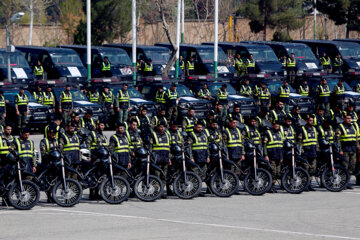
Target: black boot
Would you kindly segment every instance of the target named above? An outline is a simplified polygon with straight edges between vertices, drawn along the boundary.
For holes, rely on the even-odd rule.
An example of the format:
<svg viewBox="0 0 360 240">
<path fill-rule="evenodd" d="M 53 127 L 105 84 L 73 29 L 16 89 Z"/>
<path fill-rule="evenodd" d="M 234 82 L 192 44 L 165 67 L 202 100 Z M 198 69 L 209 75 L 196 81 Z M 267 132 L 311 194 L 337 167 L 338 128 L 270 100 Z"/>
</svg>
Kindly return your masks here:
<svg viewBox="0 0 360 240">
<path fill-rule="evenodd" d="M 308 190 L 311 191 L 317 191 L 310 185 L 309 184 Z"/>
<path fill-rule="evenodd" d="M 275 187 L 276 186 L 272 186 L 270 190 L 269 189 L 269 193 L 277 193 L 277 191 Z"/>
</svg>

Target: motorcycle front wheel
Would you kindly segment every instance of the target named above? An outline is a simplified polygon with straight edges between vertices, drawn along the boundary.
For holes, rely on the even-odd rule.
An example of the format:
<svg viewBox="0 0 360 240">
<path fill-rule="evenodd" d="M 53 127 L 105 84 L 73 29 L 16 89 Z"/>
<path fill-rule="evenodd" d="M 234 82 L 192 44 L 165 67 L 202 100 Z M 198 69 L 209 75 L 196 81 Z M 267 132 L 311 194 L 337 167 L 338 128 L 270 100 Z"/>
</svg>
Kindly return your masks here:
<svg viewBox="0 0 360 240">
<path fill-rule="evenodd" d="M 153 175 L 149 175 L 149 184 L 147 184 L 147 180 L 145 175 L 141 177 L 136 181 L 134 188 L 135 194 L 139 199 L 143 201 L 148 202 L 154 201 L 160 198 L 163 194 L 164 187 L 162 181 L 157 177 Z"/>
<path fill-rule="evenodd" d="M 293 174 L 292 169 L 288 169 L 283 175 L 281 181 L 281 183 L 283 187 L 287 192 L 296 194 L 304 191 L 309 187 L 310 183 L 310 176 L 308 172 L 304 169 L 296 166 L 295 171 L 295 176 L 293 176 Z"/>
<path fill-rule="evenodd" d="M 213 192 L 216 195 L 220 197 L 229 197 L 231 196 L 238 190 L 239 186 L 239 180 L 235 173 L 231 171 L 227 170 L 223 170 L 223 179 L 222 181 L 220 172 L 216 172 L 212 177 L 210 181 L 210 187 Z"/>
<path fill-rule="evenodd" d="M 183 173 L 177 176 L 173 184 L 173 188 L 174 192 L 179 198 L 186 199 L 191 199 L 198 196 L 199 195 L 201 191 L 202 183 L 201 178 L 196 174 L 192 172 L 187 172 L 186 175 L 186 181 Z"/>
<path fill-rule="evenodd" d="M 347 186 L 350 180 L 350 176 L 348 171 L 343 167 L 339 165 L 334 165 L 334 175 L 332 169 L 328 167 L 324 171 L 321 176 L 321 180 L 325 188 L 329 191 L 334 192 L 338 192 L 344 190 Z"/>
<path fill-rule="evenodd" d="M 130 194 L 130 186 L 127 180 L 119 176 L 114 176 L 114 186 L 113 188 L 111 178 L 109 178 L 105 179 L 100 186 L 100 194 L 104 201 L 110 204 L 119 204 L 124 201 L 127 200 Z"/>
<path fill-rule="evenodd" d="M 257 168 L 257 178 L 255 178 L 254 170 L 251 170 L 246 176 L 244 182 L 244 187 L 246 191 L 252 195 L 262 195 L 269 191 L 272 186 L 272 177 L 270 173 L 267 170 L 259 168 L 258 170 Z"/>
<path fill-rule="evenodd" d="M 18 183 L 14 183 L 10 188 L 9 192 L 8 193 L 7 199 L 12 206 L 17 209 L 22 210 L 28 210 L 32 208 L 38 203 L 40 195 L 40 191 L 38 186 L 34 183 L 30 181 L 25 180 L 21 182 L 23 186 L 23 191 L 22 192 L 20 186 Z"/>
<path fill-rule="evenodd" d="M 66 180 L 65 178 L 66 186 L 66 190 L 64 189 L 63 182 L 62 180 L 57 182 L 52 189 L 52 197 L 55 203 L 63 207 L 71 207 L 79 203 L 81 199 L 82 195 L 82 188 L 78 181 L 68 178 Z"/>
</svg>

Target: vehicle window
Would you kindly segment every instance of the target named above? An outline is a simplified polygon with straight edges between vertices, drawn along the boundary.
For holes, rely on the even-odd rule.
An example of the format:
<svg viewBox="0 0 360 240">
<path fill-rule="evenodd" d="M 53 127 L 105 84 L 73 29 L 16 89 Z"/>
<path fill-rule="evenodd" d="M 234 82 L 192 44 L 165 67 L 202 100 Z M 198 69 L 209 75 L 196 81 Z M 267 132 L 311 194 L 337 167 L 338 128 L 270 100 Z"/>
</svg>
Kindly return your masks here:
<svg viewBox="0 0 360 240">
<path fill-rule="evenodd" d="M 290 47 L 286 48 L 288 55 L 289 55 L 294 52 L 296 60 L 297 59 L 300 59 L 316 61 L 317 60 L 315 56 L 309 47 L 303 46 L 298 46 L 294 47 Z"/>
<path fill-rule="evenodd" d="M 276 94 L 278 93 L 279 89 L 283 84 L 282 82 L 267 82 L 270 93 L 273 94 L 275 93 Z M 288 85 L 290 89 L 291 94 L 292 93 L 296 93 L 296 91 L 289 85 Z"/>
<path fill-rule="evenodd" d="M 216 95 L 217 91 L 221 88 L 222 84 L 220 83 L 218 84 L 212 84 L 208 86 L 209 90 L 210 91 L 212 95 Z M 229 84 L 227 84 L 227 92 L 231 95 L 235 95 L 237 94 L 235 89 Z"/>
<path fill-rule="evenodd" d="M 11 68 L 29 68 L 29 67 L 28 63 L 25 58 L 20 52 L 16 51 L 17 52 L 11 53 L 10 58 L 10 64 Z M 4 53 L 0 53 L 0 67 L 4 68 L 7 67 L 7 55 L 4 51 Z"/>
<path fill-rule="evenodd" d="M 139 92 L 133 87 L 128 87 L 128 90 L 127 90 L 129 94 L 130 98 L 143 98 L 142 94 Z M 111 90 L 115 96 L 116 96 L 116 95 L 121 88 L 122 90 L 122 86 L 117 86 L 115 87 L 111 87 Z"/>
<path fill-rule="evenodd" d="M 209 62 L 214 62 L 214 50 L 213 48 L 209 48 L 207 49 L 199 49 L 198 52 L 199 56 L 204 63 Z M 218 62 L 226 62 L 227 58 L 225 53 L 224 52 L 220 47 L 218 50 Z"/>
<path fill-rule="evenodd" d="M 168 60 L 169 62 L 170 55 L 169 51 L 157 50 L 145 50 L 144 52 L 147 58 L 151 58 L 153 63 L 167 64 Z"/>
<path fill-rule="evenodd" d="M 252 54 L 255 60 L 261 62 L 266 62 L 275 61 L 277 62 L 278 60 L 275 54 L 272 49 L 256 48 L 258 49 L 254 48 L 252 49 L 248 49 L 249 53 Z"/>
<path fill-rule="evenodd" d="M 8 92 L 9 91 L 4 91 L 3 95 L 5 96 L 3 97 L 11 103 L 14 103 L 15 99 L 15 96 L 19 93 L 18 91 L 14 91 Z M 30 92 L 26 90 L 25 93 L 27 96 L 29 100 L 29 102 L 36 102 L 33 96 Z"/>
<path fill-rule="evenodd" d="M 180 84 L 179 86 L 178 84 L 176 90 L 180 98 L 181 97 L 189 96 L 193 97 L 194 95 L 188 88 L 183 85 Z M 170 85 L 164 85 L 164 91 L 167 91 L 170 87 Z"/>
<path fill-rule="evenodd" d="M 53 62 L 56 66 L 83 66 L 83 65 L 79 57 L 76 53 L 67 53 L 58 52 L 54 53 L 51 53 L 50 55 Z"/>
<path fill-rule="evenodd" d="M 88 100 L 85 96 L 80 90 L 76 89 L 71 89 L 70 91 L 72 95 L 73 99 L 73 101 L 88 101 Z M 54 92 L 57 99 L 61 98 L 60 97 L 61 92 L 65 90 L 63 89 L 55 89 Z"/>
<path fill-rule="evenodd" d="M 147 95 L 149 94 L 151 90 L 151 86 L 144 86 L 142 89 L 142 94 Z"/>
<path fill-rule="evenodd" d="M 342 57 L 342 58 L 346 59 L 355 58 L 360 58 L 360 47 L 340 47 L 338 48 L 340 53 Z"/>
<path fill-rule="evenodd" d="M 120 49 L 118 50 L 104 50 L 100 53 L 103 59 L 106 55 L 108 57 L 111 64 L 115 66 L 125 65 L 127 66 L 131 66 L 131 60 L 127 54 L 126 51 L 121 51 Z"/>
<path fill-rule="evenodd" d="M 328 81 L 327 84 L 329 87 L 331 91 L 333 91 L 335 86 L 337 85 L 338 81 Z M 345 88 L 346 91 L 352 91 L 351 87 L 345 82 L 343 84 Z M 320 84 L 316 84 L 316 86 L 318 85 Z"/>
</svg>

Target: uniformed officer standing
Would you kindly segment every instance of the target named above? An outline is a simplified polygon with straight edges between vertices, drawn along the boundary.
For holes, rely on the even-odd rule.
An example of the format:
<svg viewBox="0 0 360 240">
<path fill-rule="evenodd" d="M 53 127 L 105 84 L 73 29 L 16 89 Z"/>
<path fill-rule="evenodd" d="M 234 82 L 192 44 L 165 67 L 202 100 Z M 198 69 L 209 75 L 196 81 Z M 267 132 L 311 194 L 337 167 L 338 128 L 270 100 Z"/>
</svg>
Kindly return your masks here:
<svg viewBox="0 0 360 240">
<path fill-rule="evenodd" d="M 284 119 L 286 115 L 286 112 L 283 110 L 284 106 L 283 102 L 279 101 L 276 104 L 276 108 L 270 111 L 269 118 L 269 119 L 271 122 L 275 121 L 279 121 L 281 125 L 284 121 Z"/>
<path fill-rule="evenodd" d="M 191 156 L 193 157 L 191 160 L 199 165 L 201 169 L 201 170 L 200 174 L 197 169 L 195 169 L 199 174 L 202 178 L 203 180 L 206 175 L 207 169 L 207 165 L 210 161 L 208 147 L 208 138 L 207 134 L 203 130 L 203 125 L 201 121 L 197 121 L 196 123 L 195 121 L 194 131 L 189 134 L 189 143 L 191 146 Z"/>
<path fill-rule="evenodd" d="M 108 122 L 112 115 L 113 117 L 114 113 L 114 102 L 115 100 L 112 91 L 111 92 L 108 86 L 105 86 L 103 91 L 99 98 L 99 102 L 104 106 L 103 111 L 104 109 L 104 121 L 107 122 Z"/>
<path fill-rule="evenodd" d="M 287 59 L 287 76 L 290 83 L 291 84 L 293 84 L 295 82 L 296 74 L 296 63 L 295 54 L 293 53 L 291 53 L 290 58 Z"/>
<path fill-rule="evenodd" d="M 36 160 L 34 152 L 34 142 L 31 140 L 29 140 L 30 134 L 30 129 L 28 128 L 23 128 L 21 131 L 20 138 L 16 138 L 14 142 L 14 149 L 18 150 L 19 156 L 19 157 L 25 165 L 26 170 L 30 172 L 36 172 Z"/>
<path fill-rule="evenodd" d="M 27 116 L 29 113 L 29 108 L 28 106 L 29 100 L 26 94 L 25 93 L 24 88 L 20 87 L 20 91 L 15 97 L 15 104 L 16 112 L 18 119 L 17 123 L 18 129 L 24 128 L 26 126 L 27 122 Z"/>
<path fill-rule="evenodd" d="M 208 142 L 215 141 L 221 148 L 223 144 L 222 138 L 222 134 L 219 129 L 218 126 L 217 121 L 213 119 L 209 121 L 208 125 L 205 130 L 206 133 L 208 137 Z"/>
<path fill-rule="evenodd" d="M 35 76 L 36 79 L 39 80 L 43 80 L 44 78 L 44 70 L 42 65 L 40 61 L 41 60 L 38 60 L 36 65 L 33 70 L 33 72 Z"/>
<path fill-rule="evenodd" d="M 335 132 L 332 126 L 331 125 L 332 122 L 330 118 L 326 118 L 322 125 L 319 126 L 318 129 L 319 136 L 318 137 L 320 141 L 322 139 L 328 141 L 329 144 L 333 144 L 335 140 Z M 321 145 L 320 146 L 321 148 Z"/>
<path fill-rule="evenodd" d="M 336 137 L 340 151 L 340 155 L 344 156 L 347 162 L 345 162 L 346 168 L 349 171 L 350 175 L 352 174 L 355 169 L 357 162 L 357 160 L 356 155 L 359 150 L 358 137 L 356 126 L 352 123 L 352 119 L 350 115 L 348 115 L 344 118 L 344 122 L 340 124 L 336 131 Z M 351 186 L 350 189 L 352 188 Z"/>
<path fill-rule="evenodd" d="M 44 138 L 47 138 L 48 136 L 48 132 L 50 129 L 51 128 L 55 128 L 56 130 L 56 139 L 60 138 L 59 137 L 59 134 L 64 132 L 64 131 L 61 127 L 61 118 L 57 116 L 56 115 L 54 121 L 45 127 L 44 132 Z"/>
<path fill-rule="evenodd" d="M 219 105 L 222 105 L 222 108 L 221 117 L 223 121 L 224 122 L 225 122 L 227 115 L 228 107 L 229 109 L 228 102 L 228 93 L 226 89 L 227 89 L 227 85 L 225 84 L 223 84 L 221 88 L 218 89 L 217 94 L 217 100 Z"/>
<path fill-rule="evenodd" d="M 298 94 L 302 95 L 303 96 L 307 96 L 305 97 L 309 96 L 309 87 L 307 83 L 307 80 L 305 79 L 303 80 L 301 85 L 299 85 Z"/>
<path fill-rule="evenodd" d="M 245 73 L 244 68 L 245 66 L 240 53 L 237 53 L 235 57 L 234 58 L 233 66 L 235 69 L 237 73 L 237 76 L 241 76 Z"/>
<path fill-rule="evenodd" d="M 261 135 L 259 130 L 257 126 L 257 122 L 255 117 L 254 116 L 250 116 L 248 120 L 248 124 L 246 126 L 245 124 L 245 129 L 243 131 L 243 135 L 245 139 L 251 142 L 259 149 L 261 148 L 259 148 L 261 145 Z"/>
<path fill-rule="evenodd" d="M 122 123 L 117 123 L 116 132 L 116 134 L 115 134 L 110 137 L 109 146 L 109 150 L 110 152 L 116 160 L 118 164 L 126 169 L 131 167 L 130 153 L 130 149 L 129 142 L 130 137 L 128 133 L 125 129 L 125 125 Z"/>
<path fill-rule="evenodd" d="M 91 109 L 87 109 L 85 116 L 80 120 L 81 126 L 83 128 L 85 128 L 89 130 L 90 131 L 94 131 L 96 126 L 94 120 L 92 118 L 93 111 Z"/>
<path fill-rule="evenodd" d="M 186 63 L 185 67 L 186 71 L 186 76 L 194 75 L 195 73 L 195 66 L 194 57 L 192 56 L 190 56 L 190 58 Z"/>
<path fill-rule="evenodd" d="M 95 87 L 94 87 L 90 89 L 88 93 L 89 101 L 93 103 L 99 103 L 99 97 L 100 97 L 99 93 Z"/>
<path fill-rule="evenodd" d="M 204 83 L 202 88 L 199 90 L 198 94 L 199 98 L 202 98 L 207 100 L 211 100 L 213 99 L 212 96 L 211 92 L 209 91 L 208 86 L 206 83 Z"/>
<path fill-rule="evenodd" d="M 6 140 L 8 147 L 9 145 L 10 147 L 11 143 L 12 145 L 15 139 L 12 135 L 12 127 L 10 125 L 6 125 L 4 129 L 4 133 L 2 137 L 5 141 Z"/>
<path fill-rule="evenodd" d="M 325 119 L 324 112 L 324 108 L 323 106 L 319 106 L 317 109 L 315 114 L 311 114 L 310 116 L 312 116 L 313 120 L 313 126 L 317 127 L 318 126 L 322 125 Z"/>
<path fill-rule="evenodd" d="M 55 108 L 55 100 L 53 92 L 52 94 L 52 89 L 49 85 L 48 87 L 47 85 L 45 93 L 44 91 L 43 94 L 43 104 L 50 107 L 51 108 Z"/>
<path fill-rule="evenodd" d="M 54 149 L 58 148 L 59 145 L 56 137 L 57 133 L 57 129 L 53 126 L 48 129 L 47 137 L 46 137 L 40 141 L 41 162 L 41 164 L 49 165 L 51 160 L 50 158 L 49 160 L 49 152 Z"/>
<path fill-rule="evenodd" d="M 179 58 L 179 66 L 182 70 L 185 74 L 185 62 L 182 55 L 180 55 Z"/>
<path fill-rule="evenodd" d="M 166 105 L 166 92 L 164 90 L 162 85 L 159 85 L 156 92 L 155 97 L 155 102 L 161 107 L 165 107 Z"/>
<path fill-rule="evenodd" d="M 162 107 L 160 107 L 158 111 L 158 114 L 153 117 L 152 124 L 152 128 L 153 128 L 158 125 L 159 122 L 162 121 L 165 123 L 165 128 L 168 128 L 169 126 L 166 116 L 166 109 Z"/>
<path fill-rule="evenodd" d="M 334 60 L 333 67 L 333 74 L 343 75 L 342 74 L 343 61 L 340 54 L 337 54 L 337 55 Z"/>
<path fill-rule="evenodd" d="M 345 96 L 345 88 L 343 84 L 343 79 L 339 79 L 339 82 L 334 87 L 333 93 L 335 97 L 336 103 L 341 106 L 342 106 L 342 110 L 344 110 Z"/>
<path fill-rule="evenodd" d="M 347 115 L 351 116 L 352 120 L 353 123 L 358 121 L 358 117 L 355 111 L 354 110 L 354 105 L 356 105 L 352 102 L 350 103 L 348 103 L 346 111 L 343 111 L 344 116 L 349 116 Z"/>
<path fill-rule="evenodd" d="M 344 113 L 341 109 L 343 107 L 341 106 L 337 104 L 337 106 L 336 104 L 333 111 L 331 108 L 330 112 L 330 116 L 332 123 L 335 126 L 333 127 L 337 126 L 337 124 L 342 122 L 343 121 Z"/>
<path fill-rule="evenodd" d="M 137 117 L 136 118 L 138 122 L 137 126 L 141 131 L 140 135 L 141 135 L 142 138 L 146 137 L 151 135 L 152 128 L 151 125 L 151 121 L 150 119 L 147 115 L 147 108 L 145 107 L 140 107 L 139 112 L 139 116 Z"/>
<path fill-rule="evenodd" d="M 42 104 L 43 104 L 43 95 L 42 88 L 39 84 L 36 89 L 33 93 L 33 95 L 37 103 Z"/>
<path fill-rule="evenodd" d="M 269 110 L 271 106 L 271 94 L 268 88 L 266 82 L 262 83 L 260 90 L 259 88 L 258 91 L 258 97 L 260 105 L 260 107 L 267 107 Z"/>
<path fill-rule="evenodd" d="M 6 101 L 3 95 L 3 91 L 1 89 L 0 91 L 0 114 L 1 124 L 3 125 L 5 124 L 6 112 Z"/>
<path fill-rule="evenodd" d="M 292 113 L 291 113 L 288 115 L 292 118 L 292 122 L 296 129 L 296 131 L 298 131 L 300 127 L 300 120 L 304 120 L 303 119 L 301 115 L 301 108 L 298 106 L 294 106 L 293 109 Z"/>
<path fill-rule="evenodd" d="M 223 105 L 216 103 L 215 106 L 215 110 L 213 111 L 214 117 L 214 118 L 217 122 L 220 129 L 224 129 L 222 128 L 225 127 L 226 123 L 226 119 L 223 119 L 222 114 L 223 110 L 222 112 Z"/>
<path fill-rule="evenodd" d="M 290 90 L 290 86 L 289 88 L 287 80 L 284 80 L 282 87 L 281 85 L 278 92 L 279 96 L 279 101 L 283 103 L 284 105 L 284 110 L 287 114 L 288 113 L 290 112 L 289 107 Z"/>
<path fill-rule="evenodd" d="M 240 94 L 247 97 L 251 97 L 252 95 L 252 89 L 250 85 L 249 84 L 249 79 L 245 79 L 243 84 L 240 87 Z"/>
<path fill-rule="evenodd" d="M 143 75 L 146 76 L 153 76 L 153 68 L 152 59 L 150 58 L 144 63 L 143 68 Z"/>
<path fill-rule="evenodd" d="M 176 121 L 171 121 L 169 124 L 170 126 L 167 132 L 169 134 L 171 142 L 170 141 L 170 146 L 175 145 L 177 145 L 182 146 L 183 142 L 183 138 L 179 129 Z"/>
<path fill-rule="evenodd" d="M 253 56 L 254 55 L 250 54 L 248 59 L 246 61 L 246 74 L 253 74 L 255 73 L 255 69 L 256 65 L 254 58 L 253 60 Z"/>
<path fill-rule="evenodd" d="M 180 100 L 180 99 L 176 90 L 176 84 L 172 84 L 170 89 L 168 89 L 166 95 L 166 99 L 167 111 L 168 121 L 175 120 L 176 120 L 178 115 L 177 104 L 178 100 Z"/>
<path fill-rule="evenodd" d="M 275 193 L 278 191 L 275 188 L 276 179 L 277 180 L 280 176 L 281 168 L 281 164 L 283 161 L 283 136 L 280 130 L 280 125 L 279 121 L 274 121 L 271 129 L 266 131 L 263 138 L 264 149 L 264 153 L 265 159 L 271 163 L 272 167 L 273 185 L 270 191 L 268 192 Z"/>
<path fill-rule="evenodd" d="M 332 69 L 331 61 L 330 57 L 327 56 L 326 52 L 324 52 L 323 55 L 324 56 L 320 58 L 320 63 L 324 71 L 328 73 L 331 73 Z"/>
<path fill-rule="evenodd" d="M 287 57 L 285 53 L 283 53 L 281 57 L 280 59 L 279 57 L 279 61 L 282 65 L 284 70 L 286 70 L 287 64 Z"/>
<path fill-rule="evenodd" d="M 130 109 L 130 98 L 129 94 L 127 90 L 128 88 L 128 86 L 125 82 L 122 86 L 122 89 L 119 90 L 116 97 L 117 101 L 116 100 L 116 105 L 118 113 L 118 122 L 122 122 L 123 123 L 127 121 L 128 116 L 128 112 Z"/>
<path fill-rule="evenodd" d="M 281 127 L 280 125 L 280 129 L 283 135 L 283 138 L 288 140 L 293 143 L 295 143 L 296 135 L 296 133 L 292 125 L 292 123 L 293 119 L 288 115 L 286 115 L 284 119 L 284 123 Z"/>
<path fill-rule="evenodd" d="M 233 112 L 231 113 L 229 113 L 227 120 L 231 119 L 232 118 L 237 120 L 239 125 L 244 123 L 244 119 L 241 113 L 241 109 L 239 104 L 234 104 L 233 108 Z"/>
<path fill-rule="evenodd" d="M 70 122 L 66 125 L 66 129 L 65 133 L 60 134 L 59 141 L 59 148 L 64 155 L 65 159 L 66 159 L 70 162 L 70 166 L 76 169 L 78 169 L 80 164 L 80 141 L 78 135 L 73 131 L 75 131 L 74 124 Z M 71 177 L 77 177 L 75 176 L 77 175 L 73 176 Z"/>
<path fill-rule="evenodd" d="M 324 78 L 322 78 L 320 84 L 321 85 L 318 85 L 316 90 L 317 94 L 317 106 L 322 105 L 325 107 L 326 112 L 327 114 L 330 110 L 330 89 L 328 85 L 327 84 L 327 80 Z"/>
<path fill-rule="evenodd" d="M 301 130 L 298 135 L 298 143 L 301 144 L 301 148 L 302 156 L 309 162 L 310 166 L 306 165 L 306 169 L 310 173 L 311 179 L 314 177 L 311 177 L 315 174 L 317 167 L 317 152 L 318 136 L 316 128 L 313 126 L 314 120 L 313 116 L 309 116 L 307 120 L 306 125 L 301 128 Z M 315 191 L 314 190 L 310 184 L 308 190 L 313 191 Z"/>
<path fill-rule="evenodd" d="M 233 118 L 229 118 L 229 125 L 225 130 L 223 134 L 224 144 L 226 145 L 226 149 L 225 151 L 227 154 L 227 158 L 235 163 L 239 166 L 241 165 L 240 161 L 243 161 L 245 158 L 245 154 L 242 142 L 243 142 L 243 137 L 241 133 L 241 131 L 237 126 L 237 119 Z"/>
<path fill-rule="evenodd" d="M 131 152 L 132 157 L 136 156 L 135 155 L 136 150 L 142 147 L 143 146 L 143 142 L 138 132 L 137 125 L 138 124 L 136 119 L 131 119 L 129 122 L 129 128 L 128 132 L 130 137 L 129 141 L 129 145 Z"/>
<path fill-rule="evenodd" d="M 188 133 L 193 132 L 194 130 L 194 125 L 198 120 L 195 116 L 195 109 L 193 108 L 189 108 L 188 111 L 187 116 L 184 117 L 182 124 L 182 129 Z"/>
<path fill-rule="evenodd" d="M 70 120 L 70 116 L 73 111 L 74 111 L 73 106 L 73 99 L 71 91 L 70 93 L 71 87 L 70 85 L 66 85 L 65 91 L 63 91 L 60 95 L 60 97 L 59 104 L 60 102 L 59 111 L 62 115 L 63 120 L 65 123 L 66 125 Z"/>
<path fill-rule="evenodd" d="M 110 77 L 112 76 L 111 69 L 111 63 L 109 61 L 108 57 L 106 56 L 105 55 L 104 60 L 101 65 L 101 76 L 104 77 Z"/>
</svg>

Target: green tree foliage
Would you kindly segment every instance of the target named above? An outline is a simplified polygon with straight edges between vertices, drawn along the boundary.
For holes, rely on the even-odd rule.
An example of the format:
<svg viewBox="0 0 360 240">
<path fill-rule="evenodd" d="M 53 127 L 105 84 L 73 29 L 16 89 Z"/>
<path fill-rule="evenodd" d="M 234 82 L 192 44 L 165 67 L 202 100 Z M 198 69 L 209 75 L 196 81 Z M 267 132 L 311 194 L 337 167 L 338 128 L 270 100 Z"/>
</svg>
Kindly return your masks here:
<svg viewBox="0 0 360 240">
<path fill-rule="evenodd" d="M 91 22 L 92 44 L 97 45 L 101 45 L 105 41 L 112 42 L 114 38 L 121 37 L 125 37 L 127 33 L 131 30 L 131 0 L 91 0 Z M 74 42 L 77 44 L 86 44 L 86 22 L 81 20 L 74 34 Z M 84 0 L 84 12 L 86 12 L 86 5 Z"/>
<path fill-rule="evenodd" d="M 327 14 L 331 20 L 335 21 L 336 25 L 346 24 L 347 28 L 347 37 L 349 37 L 349 31 L 352 30 L 360 31 L 360 0 L 317 0 L 317 9 L 321 12 Z"/>
<path fill-rule="evenodd" d="M 285 30 L 288 32 L 291 30 L 297 29 L 303 26 L 304 22 L 302 18 L 304 14 L 302 6 L 304 0 L 248 0 L 239 8 L 239 13 L 241 16 L 251 19 L 249 24 L 252 32 L 257 33 L 264 31 L 263 39 L 266 40 L 266 29 L 269 28 L 275 29 L 275 28 L 279 31 Z"/>
</svg>

